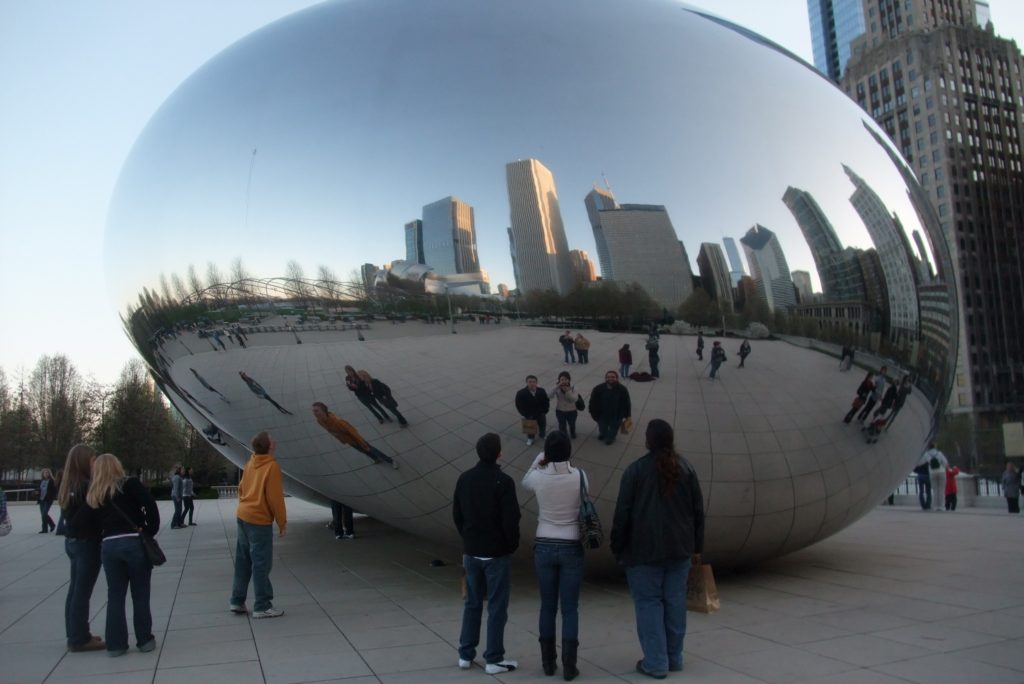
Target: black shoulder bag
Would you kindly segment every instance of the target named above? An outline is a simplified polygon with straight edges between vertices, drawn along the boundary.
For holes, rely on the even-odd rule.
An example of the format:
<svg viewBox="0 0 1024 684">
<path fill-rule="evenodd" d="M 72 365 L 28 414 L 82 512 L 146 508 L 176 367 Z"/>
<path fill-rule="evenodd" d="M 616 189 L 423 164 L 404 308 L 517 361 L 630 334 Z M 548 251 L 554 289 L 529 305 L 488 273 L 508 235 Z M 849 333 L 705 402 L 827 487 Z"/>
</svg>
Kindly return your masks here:
<svg viewBox="0 0 1024 684">
<path fill-rule="evenodd" d="M 158 566 L 163 565 L 166 561 L 166 556 L 154 538 L 147 534 L 142 527 L 137 527 L 135 522 L 120 509 L 111 499 L 110 504 L 138 533 L 138 537 L 142 546 L 144 553 L 152 566 Z"/>
</svg>

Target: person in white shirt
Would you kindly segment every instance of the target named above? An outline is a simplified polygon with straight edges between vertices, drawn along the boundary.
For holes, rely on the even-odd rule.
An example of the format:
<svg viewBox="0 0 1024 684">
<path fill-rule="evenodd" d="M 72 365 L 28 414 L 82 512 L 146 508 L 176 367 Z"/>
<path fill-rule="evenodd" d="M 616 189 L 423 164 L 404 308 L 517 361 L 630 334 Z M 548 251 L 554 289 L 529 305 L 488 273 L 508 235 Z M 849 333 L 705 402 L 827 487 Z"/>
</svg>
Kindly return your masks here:
<svg viewBox="0 0 1024 684">
<path fill-rule="evenodd" d="M 553 675 L 556 669 L 555 622 L 559 604 L 562 611 L 562 660 L 564 680 L 569 681 L 578 676 L 577 661 L 579 620 L 578 605 L 583 573 L 583 549 L 580 542 L 579 519 L 582 487 L 588 486 L 584 472 L 570 464 L 571 442 L 569 436 L 559 430 L 550 433 L 545 440 L 544 452 L 538 455 L 522 480 L 523 488 L 535 493 L 538 506 L 538 524 L 535 537 L 534 559 L 541 598 L 539 622 L 539 640 L 541 647 L 543 668 L 546 675 Z"/>
<path fill-rule="evenodd" d="M 948 461 L 944 454 L 936 448 L 935 442 L 931 442 L 928 448 L 920 458 L 918 465 L 927 465 L 929 469 L 929 475 L 932 492 L 932 510 L 939 511 L 944 510 L 946 475 L 946 469 L 949 465 Z"/>
</svg>

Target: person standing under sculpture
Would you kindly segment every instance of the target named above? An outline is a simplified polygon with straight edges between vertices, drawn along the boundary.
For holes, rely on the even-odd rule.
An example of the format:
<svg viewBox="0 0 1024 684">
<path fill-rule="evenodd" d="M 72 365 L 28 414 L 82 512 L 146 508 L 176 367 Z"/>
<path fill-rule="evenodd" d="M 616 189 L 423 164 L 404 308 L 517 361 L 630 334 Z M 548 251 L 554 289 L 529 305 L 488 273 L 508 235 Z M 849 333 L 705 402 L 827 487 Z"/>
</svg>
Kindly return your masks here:
<svg viewBox="0 0 1024 684">
<path fill-rule="evenodd" d="M 590 416 L 598 423 L 598 439 L 608 445 L 612 445 L 624 420 L 631 417 L 631 405 L 629 392 L 619 381 L 618 375 L 614 370 L 606 372 L 605 382 L 598 385 L 592 390 L 589 401 Z"/>
<path fill-rule="evenodd" d="M 332 525 L 335 535 L 336 540 L 350 540 L 355 538 L 354 529 L 354 513 L 353 509 L 338 501 L 332 499 L 331 503 L 332 517 Z"/>
<path fill-rule="evenodd" d="M 526 376 L 526 386 L 518 391 L 515 397 L 515 406 L 517 411 L 523 418 L 527 446 L 532 445 L 537 434 L 543 439 L 546 434 L 546 415 L 550 408 L 550 400 L 546 392 L 543 388 L 538 387 L 538 378 L 533 374 Z M 528 425 L 524 421 L 534 421 L 536 425 L 536 432 Z"/>
<path fill-rule="evenodd" d="M 375 463 L 387 462 L 396 470 L 399 465 L 389 456 L 367 442 L 354 426 L 332 413 L 323 402 L 315 402 L 312 406 L 312 412 L 319 425 L 337 439 L 367 456 Z"/>
<path fill-rule="evenodd" d="M 485 670 L 488 674 L 498 674 L 514 670 L 519 663 L 505 658 L 504 633 L 510 594 L 511 556 L 519 546 L 519 523 L 521 515 L 513 479 L 502 472 L 497 462 L 502 457 L 501 440 L 497 434 L 487 433 L 477 441 L 476 449 L 479 460 L 476 466 L 461 474 L 457 482 L 453 498 L 453 521 L 463 542 L 463 566 L 466 582 L 466 593 L 458 651 L 458 665 L 460 669 L 470 669 L 480 638 L 483 601 L 487 601 L 488 612 L 486 648 L 484 652 Z"/>
<path fill-rule="evenodd" d="M 648 424 L 645 436 L 648 453 L 627 467 L 621 478 L 610 538 L 611 550 L 620 565 L 624 565 L 635 609 L 637 632 L 644 657 L 636 665 L 637 672 L 660 679 L 683 668 L 683 648 L 686 629 L 686 585 L 691 563 L 699 563 L 704 541 L 704 509 L 701 487 L 693 467 L 675 451 L 673 429 L 666 421 L 655 419 Z"/>
<path fill-rule="evenodd" d="M 559 430 L 568 435 L 574 440 L 576 437 L 576 424 L 578 416 L 578 408 L 577 403 L 579 396 L 571 382 L 571 377 L 568 372 L 563 371 L 558 374 L 558 383 L 550 395 L 554 398 L 556 403 L 555 412 Z"/>
<path fill-rule="evenodd" d="M 229 607 L 232 613 L 245 614 L 247 610 L 245 605 L 250 579 L 253 585 L 254 597 L 252 617 L 256 619 L 280 617 L 284 611 L 273 606 L 273 588 L 270 579 L 273 550 L 273 523 L 277 523 L 280 538 L 286 535 L 287 515 L 284 498 L 282 473 L 275 456 L 276 442 L 267 431 L 261 431 L 252 440 L 253 453 L 245 466 L 238 488 L 238 504 L 236 512 L 236 545 L 233 583 Z"/>
<path fill-rule="evenodd" d="M 1001 484 L 1008 508 L 1008 513 L 1013 514 L 1020 514 L 1019 500 L 1019 496 L 1021 492 L 1021 475 L 1011 461 L 1007 461 L 1005 470 L 1002 475 Z"/>
<path fill-rule="evenodd" d="M 587 486 L 586 474 L 570 465 L 571 443 L 565 432 L 556 429 L 546 438 L 543 452 L 536 457 L 522 480 L 522 488 L 535 493 L 538 507 L 538 523 L 535 536 L 534 564 L 539 586 L 541 601 L 538 630 L 544 674 L 550 676 L 555 673 L 557 658 L 555 632 L 557 612 L 560 604 L 562 611 L 562 659 L 564 680 L 570 681 L 578 675 L 577 662 L 579 624 L 578 605 L 583 573 L 584 553 L 580 540 L 579 519 L 581 489 Z"/>
<path fill-rule="evenodd" d="M 918 467 L 927 466 L 931 504 L 929 508 L 938 511 L 944 510 L 945 482 L 945 470 L 948 465 L 948 461 L 943 453 L 937 449 L 935 443 L 931 442 L 919 460 Z"/>
<path fill-rule="evenodd" d="M 174 511 L 170 527 L 172 529 L 179 529 L 183 527 L 183 484 L 181 474 L 181 465 L 175 465 L 170 480 L 170 495 L 173 505 Z"/>
<path fill-rule="evenodd" d="M 956 477 L 960 472 L 959 467 L 946 467 L 946 474 L 945 501 L 945 510 L 952 512 L 956 510 L 957 504 L 957 497 L 958 491 Z"/>
<path fill-rule="evenodd" d="M 194 510 L 194 484 L 191 466 L 183 469 L 182 478 L 182 513 L 178 524 L 182 527 L 186 526 L 185 519 L 186 513 L 188 517 L 188 522 L 187 526 L 198 526 L 193 522 Z"/>
</svg>

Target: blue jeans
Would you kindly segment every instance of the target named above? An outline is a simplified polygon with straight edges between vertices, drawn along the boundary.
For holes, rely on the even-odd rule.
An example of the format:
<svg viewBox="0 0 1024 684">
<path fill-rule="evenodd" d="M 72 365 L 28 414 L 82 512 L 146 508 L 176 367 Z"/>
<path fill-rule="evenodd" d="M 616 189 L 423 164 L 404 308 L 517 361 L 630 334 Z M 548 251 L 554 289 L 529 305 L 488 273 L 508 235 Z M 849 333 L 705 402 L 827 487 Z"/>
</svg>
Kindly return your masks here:
<svg viewBox="0 0 1024 684">
<path fill-rule="evenodd" d="M 130 587 L 133 606 L 133 622 L 137 647 L 155 638 L 152 632 L 152 618 L 150 608 L 150 585 L 152 568 L 137 536 L 104 540 L 102 544 L 101 557 L 108 587 L 108 597 L 105 632 L 107 651 L 127 650 L 128 646 L 128 634 L 126 618 L 126 596 Z"/>
<path fill-rule="evenodd" d="M 483 602 L 485 595 L 488 604 L 487 641 L 483 659 L 489 664 L 502 662 L 505 654 L 503 639 L 510 593 L 510 556 L 500 556 L 485 561 L 464 554 L 463 559 L 467 588 L 459 645 L 459 658 L 470 661 L 475 658 L 480 633 Z"/>
<path fill-rule="evenodd" d="M 562 614 L 562 641 L 578 641 L 578 628 L 579 624 L 578 607 L 583 571 L 583 547 L 578 544 L 550 544 L 539 542 L 534 545 L 534 561 L 541 599 L 541 605 L 539 619 L 539 636 L 541 640 L 554 640 L 556 616 L 560 603 Z"/>
<path fill-rule="evenodd" d="M 920 505 L 923 510 L 930 510 L 932 501 L 932 489 L 929 475 L 923 475 L 917 474 L 917 491 Z"/>
<path fill-rule="evenodd" d="M 622 420 L 618 416 L 606 417 L 602 416 L 598 421 L 598 440 L 609 443 L 613 442 L 619 430 Z"/>
<path fill-rule="evenodd" d="M 65 605 L 65 617 L 67 645 L 73 647 L 84 645 L 91 639 L 89 606 L 91 595 L 101 567 L 101 549 L 99 541 L 82 539 L 65 538 L 65 551 L 70 561 L 70 578 Z"/>
<path fill-rule="evenodd" d="M 711 362 L 710 376 L 712 379 L 716 377 L 717 372 L 721 364 L 719 361 L 719 363 Z"/>
<path fill-rule="evenodd" d="M 52 505 L 53 501 L 39 501 L 38 504 L 40 510 L 41 518 L 42 532 L 48 532 L 55 528 L 55 523 L 49 515 L 49 511 Z"/>
<path fill-rule="evenodd" d="M 626 568 L 627 579 L 634 603 L 638 636 L 644 656 L 642 663 L 643 669 L 654 674 L 663 674 L 670 670 L 679 671 L 683 666 L 683 644 L 686 628 L 686 586 L 691 560 L 687 558 L 671 560 L 651 565 L 639 565 Z"/>
<path fill-rule="evenodd" d="M 629 375 L 631 364 L 620 364 L 620 374 L 619 374 L 622 379 L 628 379 Z"/>
<path fill-rule="evenodd" d="M 272 566 L 273 525 L 256 525 L 237 519 L 237 537 L 231 605 L 243 605 L 246 600 L 248 585 L 252 579 L 254 595 L 253 611 L 262 611 L 272 607 L 273 589 L 269 576 Z"/>
<path fill-rule="evenodd" d="M 561 411 L 556 409 L 556 417 L 559 430 L 568 435 L 575 437 L 576 433 L 576 423 L 578 415 L 578 411 Z"/>
</svg>

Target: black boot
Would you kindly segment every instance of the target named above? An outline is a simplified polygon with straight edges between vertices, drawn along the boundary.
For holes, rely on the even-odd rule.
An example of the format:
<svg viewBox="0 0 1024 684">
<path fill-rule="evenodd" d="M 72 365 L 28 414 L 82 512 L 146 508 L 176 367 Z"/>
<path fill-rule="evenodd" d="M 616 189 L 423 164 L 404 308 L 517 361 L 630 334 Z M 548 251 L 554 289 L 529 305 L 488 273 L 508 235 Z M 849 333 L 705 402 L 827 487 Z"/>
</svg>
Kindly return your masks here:
<svg viewBox="0 0 1024 684">
<path fill-rule="evenodd" d="M 567 682 L 574 679 L 578 676 L 579 672 L 577 668 L 577 659 L 578 641 L 574 640 L 563 640 L 562 651 L 563 679 Z"/>
<path fill-rule="evenodd" d="M 557 655 L 555 641 L 554 639 L 547 639 L 541 638 L 539 641 L 541 646 L 542 656 L 542 664 L 545 675 L 550 676 L 554 675 L 557 668 Z"/>
</svg>

